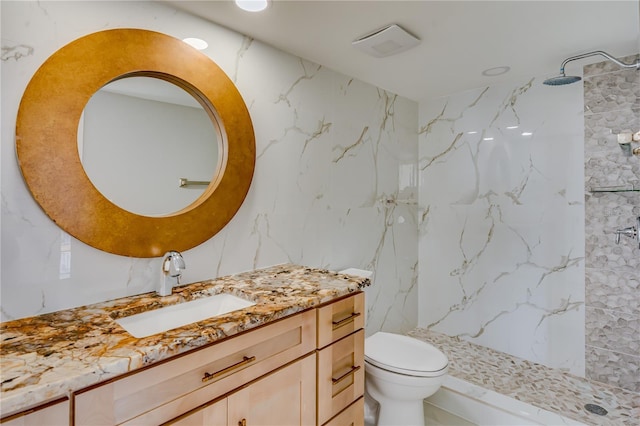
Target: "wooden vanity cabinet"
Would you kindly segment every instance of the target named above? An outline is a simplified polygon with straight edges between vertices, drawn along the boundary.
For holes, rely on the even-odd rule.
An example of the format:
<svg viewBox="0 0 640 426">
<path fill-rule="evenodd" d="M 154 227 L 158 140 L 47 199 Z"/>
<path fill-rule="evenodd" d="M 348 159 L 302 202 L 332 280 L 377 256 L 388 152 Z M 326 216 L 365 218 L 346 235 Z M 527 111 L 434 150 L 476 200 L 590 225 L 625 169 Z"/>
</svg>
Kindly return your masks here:
<svg viewBox="0 0 640 426">
<path fill-rule="evenodd" d="M 301 357 L 314 352 L 315 348 L 315 310 L 310 310 L 225 340 L 219 343 L 168 360 L 131 374 L 74 394 L 76 425 L 121 425 L 162 424 L 235 390 Z"/>
<path fill-rule="evenodd" d="M 193 411 L 167 423 L 167 425 L 181 426 L 226 425 L 230 426 L 289 425 L 314 425 L 316 420 L 315 355 L 311 354 L 301 360 L 295 362 L 247 386 L 223 399 Z"/>
<path fill-rule="evenodd" d="M 196 425 L 231 426 L 362 425 L 364 413 L 362 398 L 364 391 L 364 293 L 358 293 L 227 339 L 77 392 L 73 396 L 75 425 L 138 425 L 161 424 L 185 426 Z"/>
<path fill-rule="evenodd" d="M 352 424 L 363 425 L 364 408 L 360 409 L 357 402 L 364 394 L 364 293 L 358 293 L 354 295 L 317 309 L 318 339 L 317 379 L 318 399 L 317 425 L 345 425 Z"/>
<path fill-rule="evenodd" d="M 70 408 L 69 399 L 65 397 L 48 403 L 46 403 L 32 409 L 16 414 L 0 420 L 1 426 L 31 426 L 54 425 L 65 425 L 70 423 Z"/>
<path fill-rule="evenodd" d="M 362 396 L 339 414 L 323 425 L 325 426 L 360 426 L 364 425 L 364 396 Z"/>
</svg>

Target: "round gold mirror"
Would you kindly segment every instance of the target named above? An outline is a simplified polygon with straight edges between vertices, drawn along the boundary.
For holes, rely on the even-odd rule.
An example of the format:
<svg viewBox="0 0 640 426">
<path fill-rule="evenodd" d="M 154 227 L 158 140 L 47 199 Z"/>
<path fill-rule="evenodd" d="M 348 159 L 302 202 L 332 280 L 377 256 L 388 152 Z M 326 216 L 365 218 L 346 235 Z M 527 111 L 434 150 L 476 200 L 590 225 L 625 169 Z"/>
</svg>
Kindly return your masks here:
<svg viewBox="0 0 640 426">
<path fill-rule="evenodd" d="M 255 142 L 252 124 L 247 108 L 234 84 L 211 59 L 179 40 L 157 32 L 134 29 L 115 29 L 91 34 L 74 41 L 57 51 L 38 69 L 25 90 L 18 113 L 16 129 L 16 144 L 18 161 L 29 190 L 48 216 L 64 230 L 83 242 L 101 250 L 116 254 L 137 257 L 156 257 L 168 250 L 188 250 L 209 239 L 224 227 L 239 209 L 250 187 L 255 165 Z M 94 186 L 83 167 L 78 150 L 78 128 L 85 107 L 92 96 L 106 84 L 125 78 L 141 76 L 164 80 L 185 90 L 201 104 L 218 132 L 218 151 L 212 161 L 217 172 L 200 196 L 184 208 L 162 216 L 152 217 L 130 212 L 112 202 Z M 113 169 L 127 175 L 127 170 L 114 159 Z"/>
</svg>

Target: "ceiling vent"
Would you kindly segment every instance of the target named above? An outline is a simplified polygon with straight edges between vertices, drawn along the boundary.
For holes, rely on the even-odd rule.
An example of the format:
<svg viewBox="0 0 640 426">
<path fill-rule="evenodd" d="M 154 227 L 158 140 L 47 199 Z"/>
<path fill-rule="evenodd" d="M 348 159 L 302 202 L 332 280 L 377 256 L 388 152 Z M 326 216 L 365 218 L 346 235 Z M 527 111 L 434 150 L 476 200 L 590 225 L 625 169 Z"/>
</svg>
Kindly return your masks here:
<svg viewBox="0 0 640 426">
<path fill-rule="evenodd" d="M 353 41 L 352 45 L 356 48 L 374 57 L 387 57 L 407 50 L 419 44 L 420 40 L 396 24 L 393 24 L 368 34 Z"/>
</svg>

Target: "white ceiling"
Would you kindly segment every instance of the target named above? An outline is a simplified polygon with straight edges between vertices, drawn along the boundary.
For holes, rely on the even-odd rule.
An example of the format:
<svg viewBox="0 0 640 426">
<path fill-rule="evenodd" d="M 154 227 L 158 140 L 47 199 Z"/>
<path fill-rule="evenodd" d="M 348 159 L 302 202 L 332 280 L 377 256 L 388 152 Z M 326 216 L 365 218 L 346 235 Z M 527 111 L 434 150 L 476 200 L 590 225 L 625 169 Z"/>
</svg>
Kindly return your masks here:
<svg viewBox="0 0 640 426">
<path fill-rule="evenodd" d="M 167 2 L 179 8 L 293 54 L 411 99 L 418 101 L 506 81 L 526 81 L 533 76 L 546 78 L 558 74 L 561 62 L 570 56 L 595 50 L 603 50 L 617 58 L 640 51 L 640 0 L 562 1 L 417 1 L 388 0 L 384 1 L 275 0 L 263 13 L 249 13 L 238 9 L 231 0 L 201 1 L 174 1 Z M 398 24 L 422 40 L 419 46 L 397 55 L 384 58 L 373 58 L 353 48 L 350 42 L 390 23 Z M 579 73 L 583 64 L 605 59 L 597 56 L 591 60 L 584 60 L 568 63 L 566 74 Z M 512 70 L 503 76 L 484 77 L 482 70 L 506 65 Z"/>
</svg>

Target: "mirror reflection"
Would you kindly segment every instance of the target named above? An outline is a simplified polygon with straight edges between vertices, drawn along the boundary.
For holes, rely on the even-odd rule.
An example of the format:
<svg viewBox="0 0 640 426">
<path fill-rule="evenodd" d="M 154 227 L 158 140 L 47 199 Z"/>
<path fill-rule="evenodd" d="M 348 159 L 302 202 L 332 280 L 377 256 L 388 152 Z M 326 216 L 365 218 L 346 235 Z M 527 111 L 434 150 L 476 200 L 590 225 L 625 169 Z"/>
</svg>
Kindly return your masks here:
<svg viewBox="0 0 640 426">
<path fill-rule="evenodd" d="M 220 162 L 221 138 L 217 127 L 198 101 L 180 87 L 159 78 L 134 76 L 116 80 L 106 85 L 94 94 L 86 105 L 78 129 L 78 149 L 83 167 L 94 186 L 108 199 L 122 209 L 144 216 L 164 216 L 180 211 L 198 199 L 219 172 Z M 185 178 L 198 184 L 181 186 L 180 181 Z"/>
</svg>

